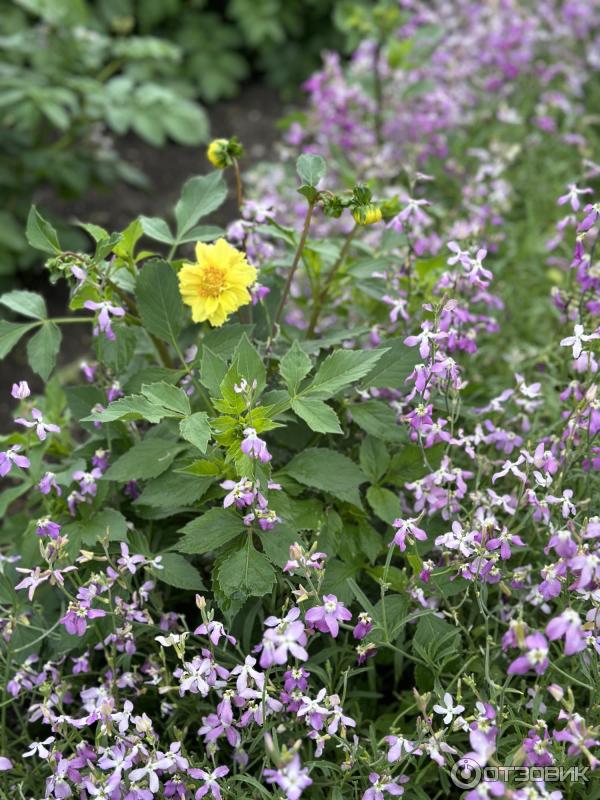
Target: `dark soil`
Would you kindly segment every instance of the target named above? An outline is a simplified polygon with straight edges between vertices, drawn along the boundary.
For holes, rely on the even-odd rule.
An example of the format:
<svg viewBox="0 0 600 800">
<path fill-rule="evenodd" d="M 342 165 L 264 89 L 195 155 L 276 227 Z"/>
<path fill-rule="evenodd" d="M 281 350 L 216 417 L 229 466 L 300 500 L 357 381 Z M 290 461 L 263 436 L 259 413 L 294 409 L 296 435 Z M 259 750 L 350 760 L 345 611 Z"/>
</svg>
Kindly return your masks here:
<svg viewBox="0 0 600 800">
<path fill-rule="evenodd" d="M 130 135 L 116 141 L 121 157 L 142 171 L 149 180 L 149 188 L 141 189 L 123 182 L 105 189 L 93 189 L 77 200 L 66 201 L 53 195 L 51 190 L 40 190 L 32 201 L 62 218 L 96 223 L 111 231 L 122 229 L 139 214 L 150 216 L 168 216 L 186 179 L 193 175 L 206 173 L 210 168 L 203 148 L 186 147 L 170 143 L 159 150 Z M 208 109 L 213 137 L 238 136 L 245 146 L 244 166 L 269 157 L 278 136 L 276 122 L 283 113 L 283 107 L 276 92 L 261 84 L 244 87 L 236 99 L 220 103 Z M 43 388 L 40 379 L 31 372 L 26 361 L 25 343 L 23 340 L 0 365 L 0 432 L 9 429 L 14 402 L 10 397 L 10 387 L 13 381 L 27 379 L 34 390 Z M 49 285 L 44 274 L 29 271 L 19 275 L 19 287 L 43 293 L 52 316 L 65 315 L 67 307 L 67 296 L 64 285 Z M 86 357 L 90 346 L 90 332 L 85 326 L 65 326 L 60 358 L 61 365 Z M 235 193 L 231 175 L 227 175 L 231 188 L 227 202 L 209 219 L 211 223 L 225 225 L 236 216 Z"/>
</svg>

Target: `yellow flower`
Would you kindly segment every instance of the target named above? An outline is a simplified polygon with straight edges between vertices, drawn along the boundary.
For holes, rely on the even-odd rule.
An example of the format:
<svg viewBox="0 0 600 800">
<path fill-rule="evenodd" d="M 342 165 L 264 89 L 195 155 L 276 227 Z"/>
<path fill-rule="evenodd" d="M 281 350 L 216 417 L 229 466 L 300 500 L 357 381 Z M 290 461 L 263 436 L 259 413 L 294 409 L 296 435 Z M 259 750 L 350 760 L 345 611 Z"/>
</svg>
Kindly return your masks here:
<svg viewBox="0 0 600 800">
<path fill-rule="evenodd" d="M 356 207 L 352 212 L 353 217 L 358 224 L 365 225 L 373 224 L 382 220 L 382 212 L 380 208 L 373 204 L 368 204 L 366 205 Z"/>
<path fill-rule="evenodd" d="M 207 158 L 212 165 L 218 169 L 223 169 L 231 164 L 231 160 L 228 151 L 229 139 L 214 139 L 209 145 L 206 152 Z"/>
<path fill-rule="evenodd" d="M 221 326 L 230 314 L 250 302 L 251 298 L 248 288 L 257 280 L 257 270 L 247 262 L 244 254 L 221 238 L 213 244 L 197 243 L 195 247 L 196 263 L 184 263 L 178 274 L 180 291 L 184 303 L 191 307 L 193 322 L 202 322 L 208 320 L 212 326 Z"/>
</svg>

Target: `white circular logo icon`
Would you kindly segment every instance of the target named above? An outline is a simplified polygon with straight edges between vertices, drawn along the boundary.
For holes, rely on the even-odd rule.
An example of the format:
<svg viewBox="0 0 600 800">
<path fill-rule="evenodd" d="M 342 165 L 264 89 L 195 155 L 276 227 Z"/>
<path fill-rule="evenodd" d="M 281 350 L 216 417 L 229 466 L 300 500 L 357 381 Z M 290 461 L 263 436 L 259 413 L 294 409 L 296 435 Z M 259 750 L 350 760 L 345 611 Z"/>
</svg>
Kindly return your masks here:
<svg viewBox="0 0 600 800">
<path fill-rule="evenodd" d="M 456 762 L 452 768 L 451 773 L 452 782 L 458 787 L 464 789 L 471 789 L 478 785 L 481 779 L 482 773 L 481 766 L 472 758 L 465 757 Z"/>
</svg>

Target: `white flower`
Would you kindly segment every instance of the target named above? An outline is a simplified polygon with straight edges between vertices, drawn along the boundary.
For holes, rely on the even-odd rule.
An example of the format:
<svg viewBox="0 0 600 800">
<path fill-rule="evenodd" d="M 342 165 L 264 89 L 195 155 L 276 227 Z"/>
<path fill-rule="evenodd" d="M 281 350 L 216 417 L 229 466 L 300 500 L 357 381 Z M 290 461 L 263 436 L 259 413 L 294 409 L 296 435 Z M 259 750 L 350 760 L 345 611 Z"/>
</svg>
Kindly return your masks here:
<svg viewBox="0 0 600 800">
<path fill-rule="evenodd" d="M 55 737 L 51 736 L 41 742 L 34 742 L 30 743 L 28 751 L 22 754 L 22 758 L 30 757 L 36 754 L 41 758 L 46 759 L 50 756 L 50 752 L 45 746 L 51 744 L 55 741 Z"/>
<path fill-rule="evenodd" d="M 578 359 L 580 357 L 583 350 L 583 342 L 586 342 L 600 338 L 600 334 L 596 332 L 588 335 L 584 334 L 584 327 L 580 324 L 576 324 L 574 327 L 574 336 L 563 338 L 560 343 L 561 346 L 572 346 L 572 354 L 574 359 Z"/>
<path fill-rule="evenodd" d="M 446 692 L 443 699 L 445 705 L 443 706 L 438 704 L 434 705 L 433 709 L 437 714 L 444 715 L 443 723 L 447 725 L 451 723 L 454 716 L 461 714 L 466 708 L 460 704 L 455 706 L 453 698 L 450 693 Z"/>
<path fill-rule="evenodd" d="M 155 639 L 157 641 L 164 647 L 176 647 L 185 643 L 186 640 L 190 633 L 185 632 L 182 634 L 178 634 L 170 633 L 167 637 L 163 636 L 156 636 Z"/>
</svg>

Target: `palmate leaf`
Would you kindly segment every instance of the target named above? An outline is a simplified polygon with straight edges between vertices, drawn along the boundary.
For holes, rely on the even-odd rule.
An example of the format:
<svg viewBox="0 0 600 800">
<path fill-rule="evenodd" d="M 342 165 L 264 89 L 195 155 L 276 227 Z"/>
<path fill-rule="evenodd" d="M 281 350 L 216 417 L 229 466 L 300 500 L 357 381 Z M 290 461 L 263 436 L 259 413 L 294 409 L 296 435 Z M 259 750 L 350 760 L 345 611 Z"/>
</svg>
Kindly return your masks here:
<svg viewBox="0 0 600 800">
<path fill-rule="evenodd" d="M 251 538 L 248 538 L 246 543 L 238 550 L 228 555 L 221 564 L 217 573 L 218 585 L 225 595 L 245 598 L 251 596 L 261 596 L 271 591 L 276 579 L 275 571 L 268 558 L 253 547 Z"/>
</svg>

